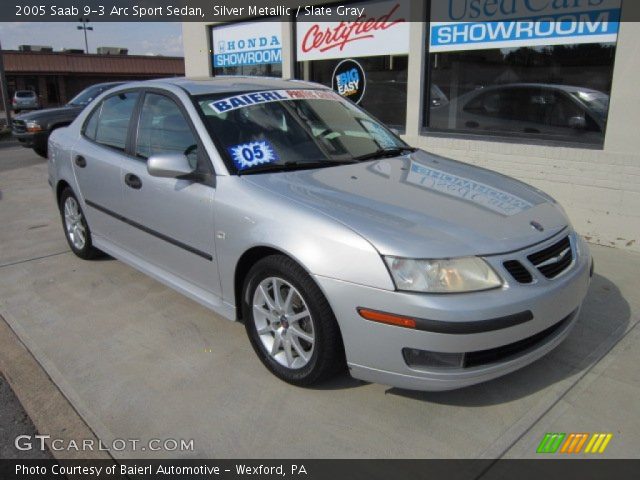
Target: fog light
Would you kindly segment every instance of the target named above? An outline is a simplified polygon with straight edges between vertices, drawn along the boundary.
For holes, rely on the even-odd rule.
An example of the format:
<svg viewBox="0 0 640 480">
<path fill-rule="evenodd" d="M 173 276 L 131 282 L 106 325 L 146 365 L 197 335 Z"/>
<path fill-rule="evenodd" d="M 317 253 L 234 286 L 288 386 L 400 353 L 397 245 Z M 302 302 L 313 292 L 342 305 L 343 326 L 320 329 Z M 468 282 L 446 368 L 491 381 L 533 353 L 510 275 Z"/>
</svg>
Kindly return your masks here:
<svg viewBox="0 0 640 480">
<path fill-rule="evenodd" d="M 428 368 L 462 368 L 464 364 L 464 353 L 453 353 L 433 352 L 409 348 L 404 348 L 402 351 L 406 363 L 409 367 Z"/>
</svg>

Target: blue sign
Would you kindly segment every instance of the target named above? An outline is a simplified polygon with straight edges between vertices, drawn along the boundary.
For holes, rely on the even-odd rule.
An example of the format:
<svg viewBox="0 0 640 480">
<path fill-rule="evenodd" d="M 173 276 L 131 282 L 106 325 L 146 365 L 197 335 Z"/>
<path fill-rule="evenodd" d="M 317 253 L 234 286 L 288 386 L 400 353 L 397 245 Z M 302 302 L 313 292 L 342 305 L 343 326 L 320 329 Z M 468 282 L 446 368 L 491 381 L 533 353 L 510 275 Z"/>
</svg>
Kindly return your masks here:
<svg viewBox="0 0 640 480">
<path fill-rule="evenodd" d="M 228 148 L 228 151 L 235 165 L 238 170 L 244 170 L 259 165 L 264 164 L 275 163 L 279 158 L 273 147 L 267 140 L 236 145 Z"/>
<path fill-rule="evenodd" d="M 434 53 L 448 51 L 546 45 L 580 43 L 613 42 L 617 40 L 620 18 L 620 9 L 608 9 L 606 10 L 593 10 L 581 12 L 565 12 L 499 21 L 436 22 L 432 23 L 430 35 L 430 51 Z"/>
<path fill-rule="evenodd" d="M 212 27 L 213 67 L 231 67 L 281 63 L 282 57 L 281 24 L 277 22 L 243 22 L 241 23 Z"/>
</svg>

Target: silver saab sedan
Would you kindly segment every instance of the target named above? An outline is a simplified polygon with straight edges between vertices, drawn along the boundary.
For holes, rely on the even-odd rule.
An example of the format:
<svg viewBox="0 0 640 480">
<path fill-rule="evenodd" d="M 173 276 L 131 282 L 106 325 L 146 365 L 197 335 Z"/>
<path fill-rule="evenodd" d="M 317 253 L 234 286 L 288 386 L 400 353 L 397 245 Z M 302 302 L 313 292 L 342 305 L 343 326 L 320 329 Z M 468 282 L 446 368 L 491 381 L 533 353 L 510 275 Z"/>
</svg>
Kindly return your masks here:
<svg viewBox="0 0 640 480">
<path fill-rule="evenodd" d="M 541 191 L 503 175 L 411 148 L 376 119 L 330 90 L 317 84 L 273 79 L 230 77 L 222 79 L 174 79 L 125 84 L 98 97 L 68 128 L 56 130 L 50 138 L 49 175 L 70 249 L 86 260 L 104 251 L 179 291 L 229 319 L 242 321 L 254 350 L 267 368 L 279 378 L 299 386 L 323 381 L 346 367 L 355 378 L 408 389 L 448 390 L 486 381 L 527 365 L 556 347 L 574 327 L 594 270 L 587 244 L 575 233 L 561 206 Z"/>
</svg>

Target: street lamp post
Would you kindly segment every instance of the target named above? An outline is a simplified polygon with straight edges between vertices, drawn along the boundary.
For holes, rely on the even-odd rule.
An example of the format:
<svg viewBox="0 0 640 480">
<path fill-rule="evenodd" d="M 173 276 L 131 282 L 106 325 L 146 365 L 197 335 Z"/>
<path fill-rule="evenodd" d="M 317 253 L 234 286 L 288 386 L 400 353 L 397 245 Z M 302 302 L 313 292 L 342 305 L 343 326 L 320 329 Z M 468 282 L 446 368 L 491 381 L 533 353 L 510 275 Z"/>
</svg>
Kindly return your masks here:
<svg viewBox="0 0 640 480">
<path fill-rule="evenodd" d="M 85 17 L 80 17 L 78 21 L 82 23 L 82 26 L 77 26 L 78 31 L 79 30 L 83 30 L 84 32 L 85 46 L 85 53 L 89 54 L 88 50 L 88 46 L 87 31 L 93 31 L 93 27 L 91 26 L 87 26 L 87 22 L 88 24 L 90 22 L 89 18 Z"/>
<path fill-rule="evenodd" d="M 12 106 L 9 99 L 8 95 L 8 91 L 6 77 L 4 67 L 2 47 L 0 43 L 0 91 L 1 99 L 4 109 L 6 117 L 7 126 L 11 129 L 12 123 L 11 114 L 12 114 L 11 110 Z"/>
</svg>

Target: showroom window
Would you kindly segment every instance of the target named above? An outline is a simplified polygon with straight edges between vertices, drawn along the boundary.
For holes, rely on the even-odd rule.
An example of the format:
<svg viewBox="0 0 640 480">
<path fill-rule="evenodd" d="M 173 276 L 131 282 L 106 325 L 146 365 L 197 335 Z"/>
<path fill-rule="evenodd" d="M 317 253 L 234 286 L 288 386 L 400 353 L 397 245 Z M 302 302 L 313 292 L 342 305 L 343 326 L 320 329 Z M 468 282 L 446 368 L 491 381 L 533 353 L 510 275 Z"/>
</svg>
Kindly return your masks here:
<svg viewBox="0 0 640 480">
<path fill-rule="evenodd" d="M 598 11 L 566 13 L 558 23 L 551 14 L 537 22 L 495 21 L 491 22 L 431 23 L 428 50 L 427 95 L 425 101 L 425 126 L 431 131 L 470 135 L 510 136 L 527 140 L 558 141 L 589 144 L 600 146 L 604 143 L 616 47 L 618 22 L 581 22 L 577 20 L 606 18 Z M 560 45 L 557 37 L 564 33 L 567 38 Z M 497 40 L 501 48 L 492 48 Z M 590 43 L 596 38 L 605 42 Z M 503 32 L 508 32 L 504 39 L 499 37 Z M 525 29 L 529 25 L 535 25 L 531 30 Z"/>
<path fill-rule="evenodd" d="M 362 67 L 366 76 L 366 86 L 364 94 L 358 105 L 388 126 L 398 129 L 405 129 L 406 116 L 408 55 L 403 56 L 379 56 L 359 58 L 355 59 Z M 340 60 L 318 60 L 310 62 L 308 80 L 332 87 L 332 76 Z"/>
<path fill-rule="evenodd" d="M 265 22 L 243 22 L 211 27 L 210 31 L 212 51 L 212 70 L 214 76 L 236 75 L 282 77 L 282 27 L 280 22 L 268 21 Z"/>
<path fill-rule="evenodd" d="M 342 22 L 322 22 L 300 21 L 296 23 L 297 78 L 320 83 L 332 88 L 341 95 L 353 101 L 388 126 L 403 131 L 406 123 L 407 88 L 410 4 L 409 0 L 381 0 L 356 4 L 361 8 L 365 7 L 364 17 L 345 18 Z"/>
</svg>

